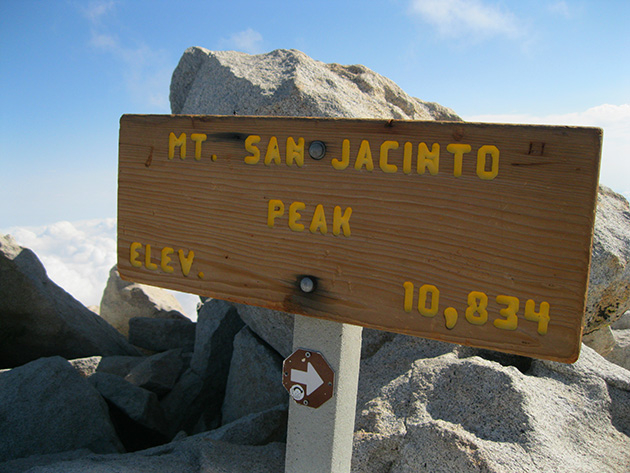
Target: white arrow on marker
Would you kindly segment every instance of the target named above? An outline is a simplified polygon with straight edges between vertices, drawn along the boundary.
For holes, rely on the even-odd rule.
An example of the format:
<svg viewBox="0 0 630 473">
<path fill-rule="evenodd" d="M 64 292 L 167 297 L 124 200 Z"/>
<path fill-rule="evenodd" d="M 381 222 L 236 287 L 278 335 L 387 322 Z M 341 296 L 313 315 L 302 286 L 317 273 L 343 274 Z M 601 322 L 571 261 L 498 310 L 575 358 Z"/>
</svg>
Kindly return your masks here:
<svg viewBox="0 0 630 473">
<path fill-rule="evenodd" d="M 302 384 L 306 385 L 306 395 L 308 396 L 322 385 L 323 381 L 319 374 L 309 361 L 307 364 L 307 371 L 302 371 L 294 369 L 291 370 L 291 381 Z"/>
</svg>

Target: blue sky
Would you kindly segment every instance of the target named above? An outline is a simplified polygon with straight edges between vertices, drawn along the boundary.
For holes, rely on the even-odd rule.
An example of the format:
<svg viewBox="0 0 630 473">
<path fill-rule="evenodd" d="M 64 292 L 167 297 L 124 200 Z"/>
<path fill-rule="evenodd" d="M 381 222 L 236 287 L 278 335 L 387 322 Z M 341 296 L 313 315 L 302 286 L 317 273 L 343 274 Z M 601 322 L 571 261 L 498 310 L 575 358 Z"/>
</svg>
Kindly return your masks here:
<svg viewBox="0 0 630 473">
<path fill-rule="evenodd" d="M 365 65 L 397 82 L 409 94 L 450 107 L 467 119 L 600 125 L 605 131 L 605 155 L 602 182 L 625 194 L 629 189 L 630 170 L 617 139 L 629 146 L 630 116 L 630 68 L 627 56 L 630 45 L 630 1 L 435 0 L 331 1 L 307 2 L 269 0 L 265 2 L 224 1 L 174 2 L 158 0 L 32 1 L 0 1 L 0 69 L 1 81 L 0 155 L 4 179 L 0 194 L 0 226 L 32 225 L 115 216 L 118 120 L 123 113 L 169 113 L 168 91 L 171 74 L 186 47 L 197 45 L 212 49 L 235 49 L 257 54 L 279 48 L 296 48 L 321 61 Z"/>
<path fill-rule="evenodd" d="M 626 0 L 517 0 L 472 0 L 290 1 L 268 0 L 264 2 L 238 1 L 93 0 L 18 1 L 0 0 L 0 155 L 2 178 L 0 189 L 0 229 L 37 228 L 50 233 L 53 223 L 115 218 L 116 212 L 118 118 L 125 113 L 171 113 L 168 100 L 170 76 L 186 47 L 200 46 L 213 50 L 233 49 L 256 54 L 279 48 L 296 48 L 321 61 L 364 65 L 393 80 L 414 97 L 447 105 L 467 120 L 479 121 L 591 125 L 604 127 L 604 153 L 601 182 L 630 197 L 630 29 L 630 3 Z"/>
</svg>

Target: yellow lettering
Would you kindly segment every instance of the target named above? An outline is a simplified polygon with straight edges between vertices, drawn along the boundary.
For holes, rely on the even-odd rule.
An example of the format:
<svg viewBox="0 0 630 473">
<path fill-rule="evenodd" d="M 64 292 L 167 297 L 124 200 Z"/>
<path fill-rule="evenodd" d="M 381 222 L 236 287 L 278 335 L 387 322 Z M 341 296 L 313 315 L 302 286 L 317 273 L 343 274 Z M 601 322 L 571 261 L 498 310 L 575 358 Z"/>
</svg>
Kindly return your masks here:
<svg viewBox="0 0 630 473">
<path fill-rule="evenodd" d="M 411 172 L 412 156 L 413 147 L 412 143 L 408 142 L 406 142 L 404 146 L 403 167 L 403 173 L 406 174 L 410 174 Z"/>
<path fill-rule="evenodd" d="M 281 164 L 281 159 L 277 139 L 275 136 L 272 136 L 268 144 L 264 160 L 264 165 L 270 166 L 272 161 L 277 165 Z"/>
<path fill-rule="evenodd" d="M 185 160 L 186 156 L 186 134 L 182 132 L 178 138 L 172 131 L 169 136 L 169 151 L 168 158 L 173 160 L 175 153 L 175 147 L 178 146 L 180 147 L 180 158 Z"/>
<path fill-rule="evenodd" d="M 310 229 L 311 233 L 315 233 L 319 231 L 322 235 L 326 235 L 327 231 L 327 225 L 326 223 L 324 209 L 322 204 L 318 204 L 316 208 L 311 222 Z"/>
<path fill-rule="evenodd" d="M 421 315 L 425 317 L 434 317 L 438 313 L 439 305 L 439 291 L 436 286 L 426 284 L 420 287 L 419 291 L 418 310 Z M 431 304 L 430 308 L 426 308 L 427 293 L 431 292 Z"/>
<path fill-rule="evenodd" d="M 306 228 L 303 224 L 297 223 L 301 218 L 301 214 L 298 212 L 305 209 L 305 204 L 301 202 L 294 202 L 290 205 L 289 212 L 289 226 L 292 231 L 302 231 Z"/>
<path fill-rule="evenodd" d="M 463 155 L 471 151 L 471 146 L 468 144 L 452 143 L 447 145 L 447 151 L 454 155 L 454 171 L 453 175 L 456 177 L 460 177 L 462 173 L 462 169 Z"/>
<path fill-rule="evenodd" d="M 418 143 L 417 170 L 417 174 L 424 174 L 427 168 L 428 168 L 431 175 L 437 175 L 439 170 L 440 147 L 439 143 L 434 143 L 430 152 L 425 142 Z M 459 173 L 461 174 L 461 163 Z"/>
<path fill-rule="evenodd" d="M 409 313 L 412 310 L 413 300 L 414 284 L 408 281 L 403 283 L 404 293 L 404 311 Z"/>
<path fill-rule="evenodd" d="M 351 237 L 351 232 L 349 222 L 352 212 L 352 208 L 347 206 L 342 217 L 340 206 L 335 206 L 333 213 L 333 235 L 338 236 L 342 230 L 345 237 Z"/>
<path fill-rule="evenodd" d="M 364 165 L 368 171 L 373 171 L 374 166 L 369 141 L 363 140 L 361 143 L 360 147 L 355 164 L 355 170 L 360 170 Z"/>
<path fill-rule="evenodd" d="M 517 312 L 518 312 L 520 303 L 518 298 L 510 296 L 500 295 L 496 297 L 497 303 L 508 306 L 500 309 L 500 315 L 506 318 L 504 319 L 495 319 L 493 323 L 495 327 L 505 330 L 516 330 L 518 323 Z"/>
<path fill-rule="evenodd" d="M 151 245 L 147 244 L 145 248 L 145 267 L 148 269 L 152 270 L 156 270 L 157 268 L 157 264 L 153 263 L 151 260 Z"/>
<path fill-rule="evenodd" d="M 173 273 L 175 269 L 171 266 L 169 266 L 169 262 L 171 262 L 171 258 L 168 255 L 172 254 L 174 252 L 173 248 L 167 247 L 166 247 L 162 249 L 161 253 L 161 257 L 160 266 L 163 271 L 167 273 Z"/>
<path fill-rule="evenodd" d="M 267 224 L 270 228 L 274 227 L 275 218 L 284 215 L 284 203 L 280 200 L 274 199 L 270 199 L 268 206 L 268 213 Z"/>
<path fill-rule="evenodd" d="M 350 147 L 350 143 L 348 139 L 344 139 L 342 143 L 342 159 L 340 160 L 334 158 L 331 160 L 333 168 L 337 170 L 343 170 L 347 168 L 349 164 Z"/>
<path fill-rule="evenodd" d="M 488 298 L 486 294 L 478 291 L 469 292 L 468 299 L 468 306 L 465 312 L 465 316 L 468 321 L 469 322 L 474 325 L 482 325 L 486 323 L 488 316 L 487 308 Z"/>
<path fill-rule="evenodd" d="M 548 302 L 541 302 L 539 312 L 535 312 L 535 302 L 531 299 L 526 302 L 524 315 L 525 319 L 538 322 L 538 333 L 541 335 L 545 335 L 548 330 L 548 325 L 550 318 L 549 314 L 550 306 Z"/>
<path fill-rule="evenodd" d="M 297 145 L 292 137 L 287 137 L 286 154 L 286 162 L 288 166 L 292 166 L 294 159 L 298 167 L 302 167 L 304 163 L 304 140 L 301 136 L 298 140 Z"/>
<path fill-rule="evenodd" d="M 184 250 L 180 249 L 178 252 L 179 259 L 181 267 L 182 273 L 184 276 L 188 276 L 189 272 L 190 272 L 194 257 L 194 251 L 192 250 L 189 251 L 187 256 L 184 255 Z"/>
<path fill-rule="evenodd" d="M 260 150 L 255 144 L 260 142 L 261 139 L 260 136 L 254 135 L 249 135 L 245 141 L 245 149 L 252 154 L 244 158 L 244 162 L 251 165 L 259 163 L 260 158 Z"/>
<path fill-rule="evenodd" d="M 447 307 L 444 311 L 444 313 L 446 328 L 450 330 L 454 328 L 457 322 L 458 318 L 458 314 L 456 309 L 452 307 Z"/>
<path fill-rule="evenodd" d="M 484 145 L 479 148 L 477 158 L 477 164 L 476 171 L 479 178 L 485 180 L 492 180 L 498 175 L 499 159 L 499 151 L 497 147 L 492 145 Z M 491 170 L 486 172 L 486 160 L 489 153 L 492 159 L 491 166 Z"/>
<path fill-rule="evenodd" d="M 137 250 L 140 248 L 142 248 L 142 244 L 137 242 L 132 242 L 130 246 L 130 262 L 132 266 L 136 267 L 140 267 L 142 266 L 142 262 L 137 259 L 140 256 Z"/>
<path fill-rule="evenodd" d="M 191 139 L 195 142 L 195 159 L 200 161 L 201 157 L 201 151 L 202 147 L 201 144 L 207 139 L 207 135 L 206 134 L 198 133 L 194 133 L 190 135 Z"/>
<path fill-rule="evenodd" d="M 380 149 L 379 165 L 381 170 L 386 173 L 396 173 L 398 169 L 396 165 L 390 164 L 388 162 L 388 151 L 394 149 L 398 149 L 399 143 L 395 141 L 388 141 L 383 142 Z"/>
</svg>

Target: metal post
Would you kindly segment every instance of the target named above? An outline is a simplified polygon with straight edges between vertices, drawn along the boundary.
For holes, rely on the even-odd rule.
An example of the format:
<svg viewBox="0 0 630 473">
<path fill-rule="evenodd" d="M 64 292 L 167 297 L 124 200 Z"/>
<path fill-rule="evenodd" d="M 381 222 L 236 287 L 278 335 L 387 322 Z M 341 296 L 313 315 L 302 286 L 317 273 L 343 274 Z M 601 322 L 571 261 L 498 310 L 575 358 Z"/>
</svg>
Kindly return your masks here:
<svg viewBox="0 0 630 473">
<path fill-rule="evenodd" d="M 285 473 L 350 473 L 361 346 L 362 327 L 295 315 L 293 350 L 303 348 L 321 352 L 335 372 L 335 382 L 333 397 L 318 408 L 312 408 L 290 401 L 285 466 Z"/>
</svg>

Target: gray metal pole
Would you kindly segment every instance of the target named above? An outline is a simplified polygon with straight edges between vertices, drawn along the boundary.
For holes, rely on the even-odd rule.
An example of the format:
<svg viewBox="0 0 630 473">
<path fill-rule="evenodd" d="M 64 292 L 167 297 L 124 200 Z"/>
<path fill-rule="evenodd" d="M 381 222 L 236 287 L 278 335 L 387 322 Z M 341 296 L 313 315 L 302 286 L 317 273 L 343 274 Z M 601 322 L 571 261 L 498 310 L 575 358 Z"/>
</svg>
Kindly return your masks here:
<svg viewBox="0 0 630 473">
<path fill-rule="evenodd" d="M 287 444 L 285 462 L 285 473 L 350 473 L 361 346 L 362 327 L 296 315 L 294 324 L 293 349 L 303 348 L 321 352 L 335 372 L 335 383 L 333 397 L 316 409 L 301 405 L 291 400 L 289 410 Z"/>
</svg>

